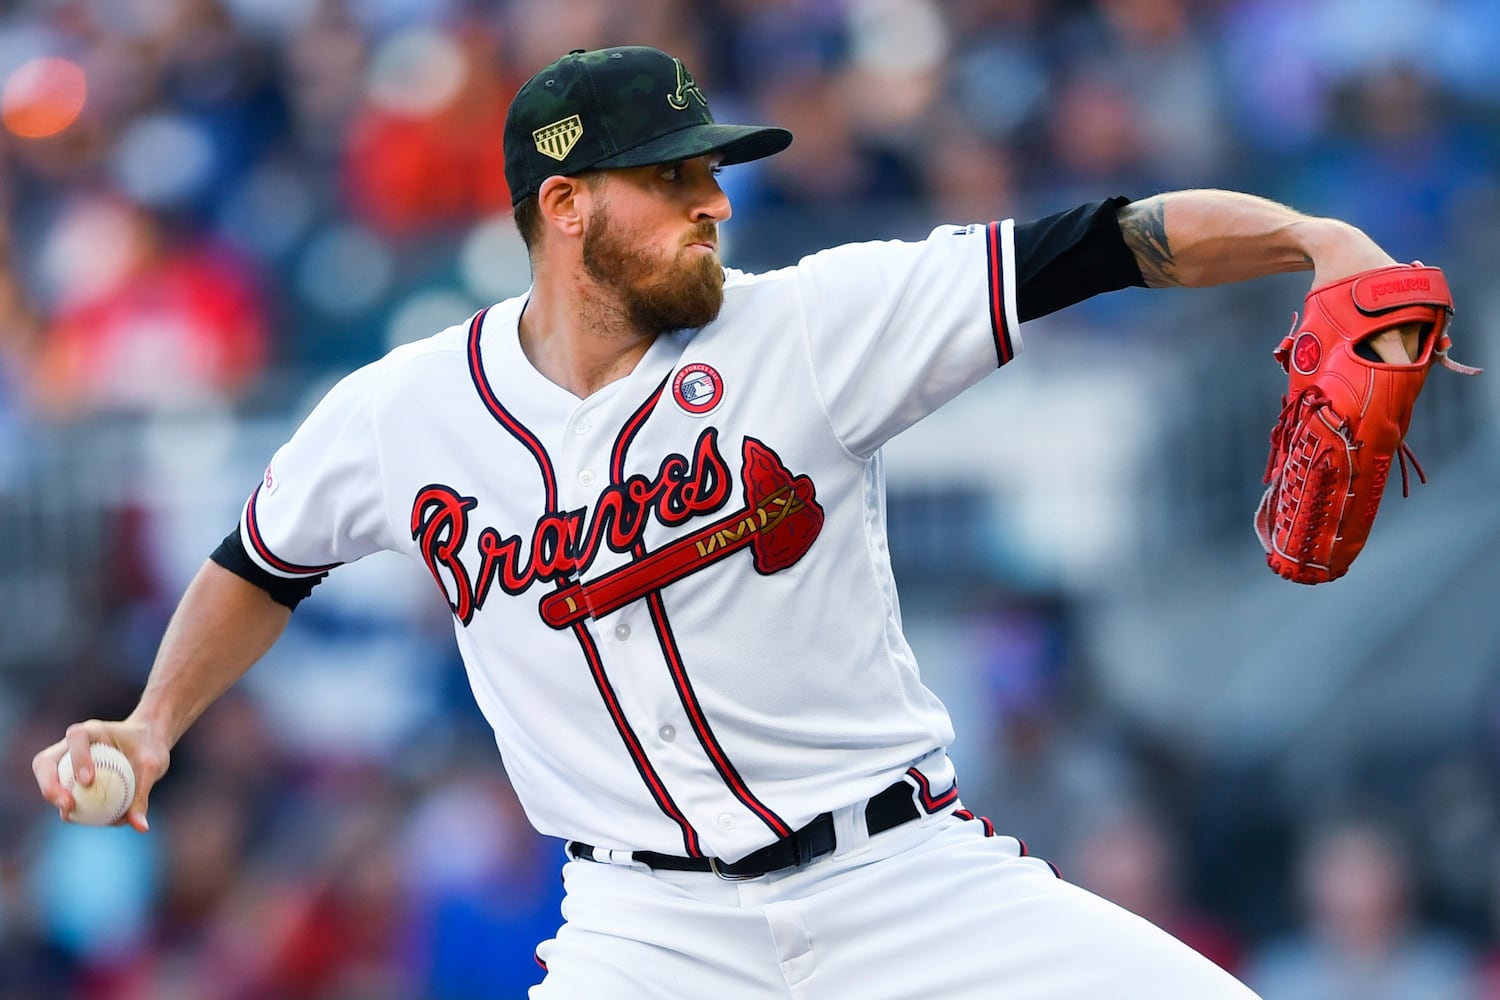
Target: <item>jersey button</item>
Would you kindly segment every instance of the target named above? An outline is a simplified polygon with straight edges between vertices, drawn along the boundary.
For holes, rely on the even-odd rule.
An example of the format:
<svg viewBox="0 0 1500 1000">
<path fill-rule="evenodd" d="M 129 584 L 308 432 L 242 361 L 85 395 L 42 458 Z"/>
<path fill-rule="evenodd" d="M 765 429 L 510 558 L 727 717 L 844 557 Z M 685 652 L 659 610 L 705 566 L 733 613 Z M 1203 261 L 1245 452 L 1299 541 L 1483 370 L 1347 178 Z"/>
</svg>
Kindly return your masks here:
<svg viewBox="0 0 1500 1000">
<path fill-rule="evenodd" d="M 579 473 L 577 478 L 580 485 L 587 487 L 592 485 L 594 481 L 594 474 L 589 470 L 584 470 Z"/>
<path fill-rule="evenodd" d="M 664 725 L 659 730 L 659 737 L 664 742 L 672 742 L 675 738 L 675 728 L 670 725 Z"/>
<path fill-rule="evenodd" d="M 726 813 L 719 816 L 717 822 L 719 827 L 724 830 L 730 830 L 735 827 L 736 821 L 732 815 Z"/>
<path fill-rule="evenodd" d="M 574 433 L 581 436 L 587 433 L 592 427 L 591 422 L 587 419 L 580 419 L 576 424 L 574 428 Z"/>
<path fill-rule="evenodd" d="M 621 623 L 615 627 L 614 634 L 616 639 L 623 642 L 628 639 L 631 633 L 630 625 Z"/>
</svg>

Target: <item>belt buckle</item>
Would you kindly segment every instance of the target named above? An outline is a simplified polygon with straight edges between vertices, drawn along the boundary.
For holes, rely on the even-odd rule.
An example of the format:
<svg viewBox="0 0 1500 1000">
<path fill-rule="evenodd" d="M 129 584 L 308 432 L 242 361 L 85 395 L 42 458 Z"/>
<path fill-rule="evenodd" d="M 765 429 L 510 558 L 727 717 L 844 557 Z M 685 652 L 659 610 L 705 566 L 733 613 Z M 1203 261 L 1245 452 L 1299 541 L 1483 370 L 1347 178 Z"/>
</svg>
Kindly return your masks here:
<svg viewBox="0 0 1500 1000">
<path fill-rule="evenodd" d="M 735 882 L 753 880 L 764 877 L 767 873 L 763 872 L 751 873 L 738 875 L 726 872 L 719 865 L 718 859 L 714 857 L 707 858 L 710 869 L 719 879 L 729 882 Z"/>
</svg>

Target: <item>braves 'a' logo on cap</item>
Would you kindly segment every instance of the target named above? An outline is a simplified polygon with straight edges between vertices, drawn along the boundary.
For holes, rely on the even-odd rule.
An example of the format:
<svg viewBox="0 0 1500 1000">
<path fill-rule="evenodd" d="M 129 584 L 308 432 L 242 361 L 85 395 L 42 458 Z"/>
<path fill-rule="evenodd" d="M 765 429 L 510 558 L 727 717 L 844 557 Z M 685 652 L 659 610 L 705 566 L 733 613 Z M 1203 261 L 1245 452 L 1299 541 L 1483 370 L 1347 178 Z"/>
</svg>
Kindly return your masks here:
<svg viewBox="0 0 1500 1000">
<path fill-rule="evenodd" d="M 666 99 L 670 106 L 679 111 L 688 109 L 690 99 L 694 99 L 706 108 L 708 102 L 693 78 L 680 59 L 674 59 L 677 78 L 677 86 L 674 92 L 668 94 Z"/>
<path fill-rule="evenodd" d="M 713 367 L 700 363 L 685 365 L 674 378 L 672 386 L 673 398 L 684 411 L 696 416 L 704 415 L 714 410 L 722 400 L 724 392 L 723 378 Z"/>
<path fill-rule="evenodd" d="M 562 161 L 574 147 L 583 134 L 584 128 L 579 116 L 575 115 L 533 131 L 533 137 L 537 150 L 544 155 L 557 161 Z"/>
</svg>

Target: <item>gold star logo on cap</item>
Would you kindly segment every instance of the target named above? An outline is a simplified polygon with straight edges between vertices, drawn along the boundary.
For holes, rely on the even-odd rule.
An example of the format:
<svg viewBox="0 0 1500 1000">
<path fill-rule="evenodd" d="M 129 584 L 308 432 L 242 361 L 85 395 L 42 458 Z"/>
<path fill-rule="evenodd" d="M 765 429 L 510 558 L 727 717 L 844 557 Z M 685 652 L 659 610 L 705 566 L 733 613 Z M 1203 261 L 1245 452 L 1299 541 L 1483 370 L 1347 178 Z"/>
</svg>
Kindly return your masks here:
<svg viewBox="0 0 1500 1000">
<path fill-rule="evenodd" d="M 535 130 L 533 136 L 536 148 L 542 154 L 557 161 L 562 161 L 574 147 L 584 131 L 580 117 L 576 114 L 567 118 Z"/>
</svg>

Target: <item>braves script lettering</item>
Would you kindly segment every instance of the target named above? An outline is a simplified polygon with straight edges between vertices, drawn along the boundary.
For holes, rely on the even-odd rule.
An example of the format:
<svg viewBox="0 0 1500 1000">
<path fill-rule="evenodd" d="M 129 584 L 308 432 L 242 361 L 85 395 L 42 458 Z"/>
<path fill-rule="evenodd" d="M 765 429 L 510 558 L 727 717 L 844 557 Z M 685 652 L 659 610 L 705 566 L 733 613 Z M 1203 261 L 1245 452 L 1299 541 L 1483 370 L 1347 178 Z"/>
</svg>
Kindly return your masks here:
<svg viewBox="0 0 1500 1000">
<path fill-rule="evenodd" d="M 675 452 L 664 457 L 654 477 L 635 475 L 604 487 L 592 508 L 546 512 L 534 524 L 529 539 L 487 525 L 478 532 L 479 566 L 471 575 L 462 553 L 471 530 L 470 516 L 479 502 L 442 483 L 425 486 L 417 492 L 412 505 L 411 532 L 432 575 L 446 596 L 455 616 L 466 626 L 482 606 L 496 583 L 509 594 L 521 594 L 535 583 L 563 580 L 583 572 L 592 564 L 602 544 L 619 553 L 629 552 L 641 538 L 649 517 L 670 528 L 723 507 L 732 490 L 731 473 L 717 446 L 717 428 L 708 428 L 699 435 L 691 459 Z"/>
</svg>

